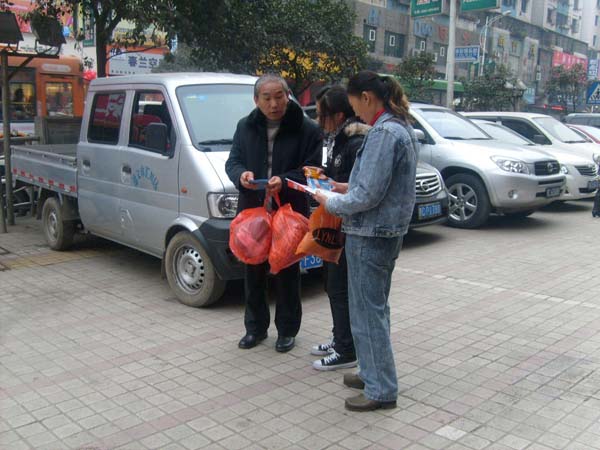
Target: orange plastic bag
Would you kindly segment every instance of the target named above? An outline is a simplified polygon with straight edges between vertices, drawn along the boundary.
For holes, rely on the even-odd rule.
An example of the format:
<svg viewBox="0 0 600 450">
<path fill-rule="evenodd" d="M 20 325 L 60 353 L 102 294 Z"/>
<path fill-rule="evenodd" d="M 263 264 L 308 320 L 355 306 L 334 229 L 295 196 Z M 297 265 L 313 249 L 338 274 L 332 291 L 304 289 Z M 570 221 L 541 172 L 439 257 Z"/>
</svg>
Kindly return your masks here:
<svg viewBox="0 0 600 450">
<path fill-rule="evenodd" d="M 271 226 L 272 218 L 264 205 L 263 207 L 251 208 L 242 211 L 235 217 L 230 226 L 229 246 L 233 254 L 241 261 L 246 264 L 255 265 L 263 263 L 268 259 L 272 241 L 272 233 Z"/>
<path fill-rule="evenodd" d="M 304 237 L 296 250 L 297 254 L 318 256 L 325 261 L 336 263 L 338 262 L 344 247 L 345 235 L 341 230 L 342 223 L 342 219 L 327 212 L 324 205 L 320 205 L 311 215 L 309 221 L 309 231 Z"/>
<path fill-rule="evenodd" d="M 301 214 L 293 210 L 290 203 L 280 206 L 275 213 L 272 220 L 272 243 L 268 258 L 271 273 L 275 274 L 284 269 L 301 260 L 305 255 L 295 253 L 298 245 L 308 230 L 308 219 Z M 277 204 L 280 205 L 278 196 L 275 196 Z"/>
</svg>

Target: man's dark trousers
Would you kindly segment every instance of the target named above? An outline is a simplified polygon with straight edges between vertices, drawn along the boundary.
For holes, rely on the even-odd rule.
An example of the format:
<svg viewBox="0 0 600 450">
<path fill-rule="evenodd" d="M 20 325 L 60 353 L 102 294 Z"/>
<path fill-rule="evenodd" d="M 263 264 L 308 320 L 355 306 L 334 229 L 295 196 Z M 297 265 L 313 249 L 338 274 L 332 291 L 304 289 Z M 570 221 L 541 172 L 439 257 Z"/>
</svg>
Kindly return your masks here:
<svg viewBox="0 0 600 450">
<path fill-rule="evenodd" d="M 279 336 L 295 337 L 299 331 L 302 313 L 300 297 L 300 275 L 299 264 L 297 263 L 271 277 L 270 282 L 274 287 L 276 299 L 276 306 L 275 323 Z M 267 298 L 267 277 L 269 269 L 269 265 L 266 263 L 258 265 L 245 265 L 245 300 L 246 304 L 244 321 L 247 333 L 259 336 L 266 332 L 270 323 L 270 313 Z"/>
</svg>

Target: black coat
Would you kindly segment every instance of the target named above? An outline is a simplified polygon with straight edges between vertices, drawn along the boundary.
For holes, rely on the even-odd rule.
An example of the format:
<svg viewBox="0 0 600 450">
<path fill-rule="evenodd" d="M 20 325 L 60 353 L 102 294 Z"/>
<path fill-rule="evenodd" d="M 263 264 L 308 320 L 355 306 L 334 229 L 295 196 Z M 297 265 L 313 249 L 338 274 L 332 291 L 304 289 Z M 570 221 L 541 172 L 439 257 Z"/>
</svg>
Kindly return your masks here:
<svg viewBox="0 0 600 450">
<path fill-rule="evenodd" d="M 293 209 L 307 216 L 309 212 L 308 196 L 301 192 L 287 188 L 286 177 L 306 185 L 306 180 L 303 173 L 302 166 L 320 166 L 322 158 L 322 135 L 318 126 L 312 121 L 304 116 L 302 109 L 294 102 L 290 100 L 274 142 L 272 160 L 272 175 L 281 177 L 283 185 L 280 195 L 281 204 L 291 203 Z M 240 179 L 242 172 L 253 171 L 255 179 L 267 178 L 268 159 L 266 116 L 257 108 L 246 117 L 240 120 L 234 135 L 232 147 L 225 167 L 228 176 L 240 192 L 238 207 L 238 212 L 248 208 L 261 206 L 264 202 L 265 190 L 250 190 L 241 186 Z"/>
<path fill-rule="evenodd" d="M 335 181 L 344 183 L 348 182 L 356 157 L 358 151 L 362 145 L 365 136 L 370 128 L 370 126 L 364 124 L 357 119 L 351 121 L 335 136 L 334 145 L 331 154 L 327 154 L 327 166 L 324 173 Z"/>
</svg>

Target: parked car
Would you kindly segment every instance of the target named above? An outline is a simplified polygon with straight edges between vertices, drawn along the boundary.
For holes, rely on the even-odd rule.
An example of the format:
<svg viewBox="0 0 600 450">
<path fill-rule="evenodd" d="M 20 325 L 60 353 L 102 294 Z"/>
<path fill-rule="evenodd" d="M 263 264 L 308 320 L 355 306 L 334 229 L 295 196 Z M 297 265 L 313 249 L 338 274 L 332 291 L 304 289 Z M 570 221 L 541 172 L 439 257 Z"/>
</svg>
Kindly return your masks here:
<svg viewBox="0 0 600 450">
<path fill-rule="evenodd" d="M 561 165 L 561 171 L 566 177 L 566 184 L 565 189 L 558 200 L 576 200 L 586 198 L 593 198 L 599 185 L 597 168 L 595 164 L 591 163 L 587 160 L 570 152 L 563 151 L 549 147 L 544 147 L 538 146 L 524 137 L 510 129 L 500 124 L 483 120 L 475 119 L 472 121 L 495 139 L 511 144 L 528 147 L 541 151 L 557 159 Z"/>
<path fill-rule="evenodd" d="M 436 168 L 422 161 L 418 161 L 416 176 L 416 200 L 413 215 L 411 219 L 410 228 L 417 228 L 429 225 L 444 223 L 448 220 L 449 208 L 449 197 L 444 182 L 440 173 Z"/>
<path fill-rule="evenodd" d="M 462 228 L 475 228 L 484 224 L 491 213 L 524 216 L 551 202 L 561 195 L 565 182 L 565 176 L 561 174 L 559 162 L 546 154 L 520 146 L 513 146 L 495 140 L 469 120 L 447 108 L 415 103 L 410 109 L 421 145 L 420 159 L 430 164 L 440 171 L 449 193 L 449 225 Z"/>
<path fill-rule="evenodd" d="M 600 128 L 592 127 L 594 126 L 585 125 L 567 124 L 568 127 L 589 141 L 600 145 Z"/>
<path fill-rule="evenodd" d="M 472 119 L 481 119 L 499 123 L 511 129 L 537 144 L 550 148 L 551 147 L 572 153 L 583 157 L 591 162 L 596 161 L 600 161 L 600 152 L 595 145 L 589 142 L 578 134 L 556 119 L 547 115 L 532 113 L 508 112 L 469 112 L 462 115 Z"/>
<path fill-rule="evenodd" d="M 564 119 L 565 123 L 570 124 L 587 125 L 595 127 L 600 127 L 600 114 L 596 113 L 572 113 L 567 115 Z"/>
</svg>

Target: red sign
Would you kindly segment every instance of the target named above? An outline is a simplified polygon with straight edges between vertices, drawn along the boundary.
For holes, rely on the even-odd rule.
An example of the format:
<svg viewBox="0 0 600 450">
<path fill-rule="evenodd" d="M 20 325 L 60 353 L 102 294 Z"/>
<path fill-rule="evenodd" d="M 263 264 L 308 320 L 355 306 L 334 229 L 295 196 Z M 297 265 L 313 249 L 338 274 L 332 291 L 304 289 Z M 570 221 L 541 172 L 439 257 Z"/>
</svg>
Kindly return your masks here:
<svg viewBox="0 0 600 450">
<path fill-rule="evenodd" d="M 31 33 L 31 28 L 30 23 L 23 20 L 21 16 L 31 11 L 35 8 L 35 3 L 31 0 L 11 0 L 10 3 L 9 10 L 15 13 L 17 21 L 19 25 L 20 31 L 24 33 Z M 61 24 L 65 27 L 69 27 L 71 35 L 72 37 L 73 19 L 72 14 L 66 14 L 60 17 Z"/>
<path fill-rule="evenodd" d="M 587 58 L 577 56 L 558 51 L 554 51 L 552 62 L 553 67 L 559 66 L 563 66 L 565 69 L 569 69 L 576 64 L 582 64 L 587 71 Z"/>
</svg>

